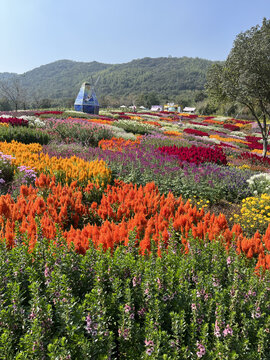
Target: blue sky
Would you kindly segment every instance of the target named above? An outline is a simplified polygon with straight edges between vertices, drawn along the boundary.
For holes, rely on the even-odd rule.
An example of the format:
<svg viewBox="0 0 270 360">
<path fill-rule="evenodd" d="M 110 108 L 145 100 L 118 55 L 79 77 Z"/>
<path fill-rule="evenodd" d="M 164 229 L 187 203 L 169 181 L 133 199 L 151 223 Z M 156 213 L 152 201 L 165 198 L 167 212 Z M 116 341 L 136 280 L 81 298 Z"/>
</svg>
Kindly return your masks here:
<svg viewBox="0 0 270 360">
<path fill-rule="evenodd" d="M 270 0 L 133 0 L 0 0 L 0 72 L 12 72 L 23 73 L 36 67 L 61 59 L 89 62 L 94 60 L 105 63 L 122 63 L 144 57 L 181 56 L 198 57 L 214 60 L 225 60 L 232 46 L 236 35 L 262 22 L 263 17 L 270 18 Z"/>
</svg>

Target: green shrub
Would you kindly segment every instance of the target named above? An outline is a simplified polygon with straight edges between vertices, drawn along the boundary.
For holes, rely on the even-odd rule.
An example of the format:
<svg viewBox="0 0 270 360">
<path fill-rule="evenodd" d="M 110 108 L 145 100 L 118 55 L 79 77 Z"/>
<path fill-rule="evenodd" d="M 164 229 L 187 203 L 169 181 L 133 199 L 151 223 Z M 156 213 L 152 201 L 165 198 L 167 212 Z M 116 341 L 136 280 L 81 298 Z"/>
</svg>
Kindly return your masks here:
<svg viewBox="0 0 270 360">
<path fill-rule="evenodd" d="M 97 118 L 98 116 L 94 114 L 90 114 L 81 112 L 71 111 L 65 111 L 61 116 L 60 118 L 65 118 L 69 117 L 87 119 L 93 118 Z M 57 118 L 54 115 L 52 116 L 55 118 Z"/>
<path fill-rule="evenodd" d="M 80 143 L 81 145 L 89 147 L 89 146 L 96 147 L 98 146 L 98 142 L 103 139 L 111 139 L 113 136 L 113 132 L 109 129 L 103 126 L 94 126 L 96 125 L 91 126 L 88 124 L 72 123 L 74 124 L 66 123 L 57 123 L 53 130 L 56 136 L 56 140 L 66 143 L 75 142 Z"/>
<path fill-rule="evenodd" d="M 13 180 L 17 167 L 11 163 L 12 156 L 8 155 L 4 155 L 1 151 L 0 154 L 0 195 L 5 194 L 9 186 Z"/>
<path fill-rule="evenodd" d="M 45 132 L 41 130 L 24 127 L 14 127 L 11 126 L 7 127 L 0 127 L 0 141 L 3 141 L 10 142 L 13 140 L 20 142 L 25 144 L 38 143 L 42 145 L 48 144 L 48 143 L 50 139 L 49 135 Z"/>
<path fill-rule="evenodd" d="M 261 195 L 265 193 L 270 194 L 270 174 L 268 173 L 260 173 L 252 176 L 247 180 L 248 185 L 254 195 Z"/>
<path fill-rule="evenodd" d="M 141 123 L 137 121 L 127 120 L 119 120 L 115 122 L 114 121 L 114 126 L 120 127 L 121 128 L 128 132 L 131 132 L 135 134 L 147 134 L 151 133 L 156 130 L 155 126 L 148 124 Z"/>
</svg>

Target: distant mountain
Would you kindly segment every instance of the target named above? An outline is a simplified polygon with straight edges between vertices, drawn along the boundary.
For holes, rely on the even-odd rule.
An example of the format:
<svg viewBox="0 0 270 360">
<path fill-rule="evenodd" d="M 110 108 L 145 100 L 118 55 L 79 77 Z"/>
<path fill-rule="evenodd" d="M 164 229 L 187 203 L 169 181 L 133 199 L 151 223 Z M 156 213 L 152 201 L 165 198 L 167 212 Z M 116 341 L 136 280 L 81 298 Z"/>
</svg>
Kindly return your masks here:
<svg viewBox="0 0 270 360">
<path fill-rule="evenodd" d="M 172 98 L 184 91 L 202 90 L 206 81 L 206 74 L 208 69 L 213 63 L 212 61 L 198 58 L 192 58 L 184 57 L 180 58 L 172 57 L 161 57 L 159 58 L 149 58 L 137 59 L 127 63 L 119 64 L 105 64 L 97 62 L 77 62 L 69 60 L 61 60 L 36 68 L 21 75 L 17 75 L 21 80 L 23 88 L 25 87 L 29 95 L 34 95 L 43 98 L 57 99 L 70 98 L 75 98 L 82 82 L 91 80 L 91 75 L 95 81 L 99 75 L 101 77 L 97 87 L 97 92 L 99 96 L 125 97 L 137 95 L 143 93 L 154 92 L 163 97 Z M 17 74 L 4 73 L 0 73 L 0 79 L 7 78 Z"/>
<path fill-rule="evenodd" d="M 0 73 L 0 80 L 7 80 L 15 76 L 19 76 L 19 75 L 15 73 L 3 72 L 5 73 Z"/>
</svg>

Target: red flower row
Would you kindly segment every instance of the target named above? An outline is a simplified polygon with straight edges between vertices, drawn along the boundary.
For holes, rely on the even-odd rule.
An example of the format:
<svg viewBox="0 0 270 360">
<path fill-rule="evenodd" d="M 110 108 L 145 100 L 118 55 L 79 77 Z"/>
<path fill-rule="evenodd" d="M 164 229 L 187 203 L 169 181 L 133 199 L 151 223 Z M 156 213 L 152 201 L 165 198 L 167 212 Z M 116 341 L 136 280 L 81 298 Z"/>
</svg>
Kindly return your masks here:
<svg viewBox="0 0 270 360">
<path fill-rule="evenodd" d="M 255 154 L 250 153 L 248 152 L 244 152 L 239 155 L 240 158 L 249 160 L 254 164 L 258 163 L 261 164 L 266 164 L 270 165 L 270 158 L 264 158 Z"/>
<path fill-rule="evenodd" d="M 230 124 L 225 124 L 224 123 L 223 128 L 233 131 L 240 131 L 240 127 L 236 125 Z"/>
<path fill-rule="evenodd" d="M 63 113 L 63 111 L 43 111 L 39 112 L 36 112 L 35 115 L 38 116 L 42 115 L 43 114 L 51 114 L 58 115 Z"/>
<path fill-rule="evenodd" d="M 186 119 L 184 118 L 189 119 L 195 119 L 199 116 L 198 115 L 192 114 L 185 114 L 181 116 L 183 117 L 181 118 L 183 118 Z"/>
<path fill-rule="evenodd" d="M 126 115 L 120 115 L 120 119 L 131 119 L 130 116 Z"/>
<path fill-rule="evenodd" d="M 209 162 L 226 165 L 227 161 L 226 157 L 222 149 L 217 147 L 213 148 L 207 147 L 198 147 L 194 145 L 189 148 L 185 147 L 179 147 L 175 146 L 164 146 L 157 149 L 162 152 L 170 155 L 174 155 L 178 157 L 181 163 L 185 162 L 200 164 L 199 163 Z"/>
<path fill-rule="evenodd" d="M 253 150 L 255 149 L 262 150 L 263 148 L 263 144 L 258 141 L 262 138 L 260 138 L 253 136 L 246 136 L 246 140 L 248 141 L 248 144 L 247 144 L 249 148 Z M 270 148 L 270 145 L 268 145 L 267 149 L 269 152 Z"/>
<path fill-rule="evenodd" d="M 209 125 L 201 122 L 191 121 L 189 123 L 197 125 L 207 126 L 206 127 Z"/>
<path fill-rule="evenodd" d="M 13 126 L 27 126 L 28 124 L 28 120 L 13 117 L 7 118 L 0 117 L 0 123 L 4 123 L 9 124 Z"/>
<path fill-rule="evenodd" d="M 192 129 L 186 128 L 188 129 L 184 129 L 184 131 L 185 133 L 197 136 L 205 136 L 209 137 L 209 134 L 205 132 L 199 130 L 193 129 Z"/>
</svg>

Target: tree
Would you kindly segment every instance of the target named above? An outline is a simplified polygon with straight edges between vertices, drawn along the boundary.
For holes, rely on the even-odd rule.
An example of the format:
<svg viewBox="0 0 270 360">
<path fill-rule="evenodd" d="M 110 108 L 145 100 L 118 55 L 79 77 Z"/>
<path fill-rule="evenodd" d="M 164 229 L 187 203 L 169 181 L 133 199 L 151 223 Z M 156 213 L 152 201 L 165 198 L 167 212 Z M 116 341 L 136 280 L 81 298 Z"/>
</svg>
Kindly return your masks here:
<svg viewBox="0 0 270 360">
<path fill-rule="evenodd" d="M 195 93 L 194 100 L 196 103 L 198 102 L 201 102 L 207 98 L 207 96 L 204 91 L 198 91 Z"/>
<path fill-rule="evenodd" d="M 145 107 L 149 108 L 153 105 L 158 105 L 160 102 L 160 100 L 158 96 L 155 92 L 152 92 L 148 93 L 140 93 L 136 98 L 136 104 L 140 106 L 140 105 Z"/>
<path fill-rule="evenodd" d="M 22 103 L 25 105 L 26 98 L 26 94 L 25 89 L 22 88 L 20 80 L 17 76 L 12 77 L 12 78 L 0 81 L 0 94 L 7 99 L 10 103 L 14 105 L 15 110 L 17 111 L 18 109 L 19 104 Z"/>
<path fill-rule="evenodd" d="M 11 107 L 9 101 L 5 98 L 1 98 L 0 101 L 0 111 L 10 111 L 11 109 Z"/>
<path fill-rule="evenodd" d="M 270 116 L 270 21 L 264 18 L 261 26 L 258 25 L 238 35 L 235 40 L 232 48 L 226 60 L 223 64 L 216 64 L 211 67 L 208 73 L 207 91 L 210 98 L 223 103 L 229 102 L 243 105 L 247 107 L 256 120 L 261 131 L 263 142 L 263 156 L 265 157 L 267 153 L 267 148 L 270 125 L 266 124 Z"/>
</svg>

